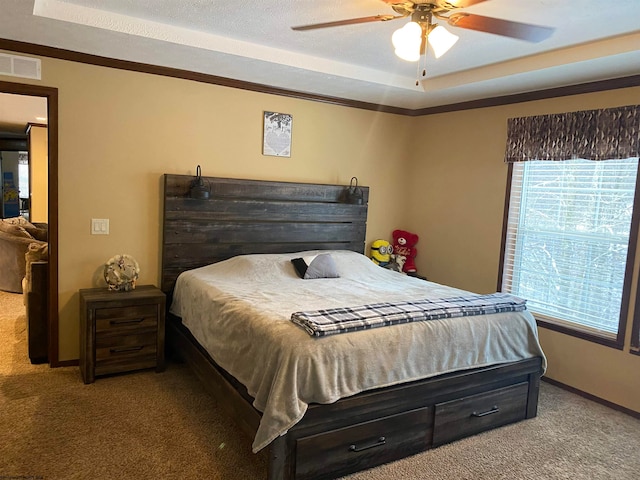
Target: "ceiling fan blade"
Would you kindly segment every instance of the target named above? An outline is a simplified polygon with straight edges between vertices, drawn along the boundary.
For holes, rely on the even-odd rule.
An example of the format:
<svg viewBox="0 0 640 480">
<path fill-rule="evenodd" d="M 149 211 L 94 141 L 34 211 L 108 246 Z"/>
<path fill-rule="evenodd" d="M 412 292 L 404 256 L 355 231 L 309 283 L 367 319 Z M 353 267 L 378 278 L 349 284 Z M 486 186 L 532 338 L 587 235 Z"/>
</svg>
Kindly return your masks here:
<svg viewBox="0 0 640 480">
<path fill-rule="evenodd" d="M 487 1 L 488 0 L 446 0 L 443 4 L 449 4 L 455 8 L 464 8 L 480 3 Z"/>
<path fill-rule="evenodd" d="M 452 7 L 448 9 L 464 8 L 480 3 L 487 1 L 488 0 L 433 0 L 431 3 L 436 4 L 440 7 Z M 401 0 L 380 0 L 386 3 L 392 5 L 404 4 L 412 7 L 421 2 L 405 1 Z M 428 3 L 430 2 L 422 2 L 423 3 Z"/>
<path fill-rule="evenodd" d="M 384 15 L 377 15 L 375 16 L 363 17 L 329 22 L 292 27 L 291 28 L 292 30 L 301 31 L 324 28 L 357 24 L 373 22 L 394 20 L 400 18 L 405 18 L 404 16 Z"/>
<path fill-rule="evenodd" d="M 523 23 L 478 15 L 463 13 L 453 13 L 448 18 L 448 23 L 453 26 L 490 33 L 533 42 L 539 42 L 545 40 L 554 32 L 554 28 Z"/>
</svg>

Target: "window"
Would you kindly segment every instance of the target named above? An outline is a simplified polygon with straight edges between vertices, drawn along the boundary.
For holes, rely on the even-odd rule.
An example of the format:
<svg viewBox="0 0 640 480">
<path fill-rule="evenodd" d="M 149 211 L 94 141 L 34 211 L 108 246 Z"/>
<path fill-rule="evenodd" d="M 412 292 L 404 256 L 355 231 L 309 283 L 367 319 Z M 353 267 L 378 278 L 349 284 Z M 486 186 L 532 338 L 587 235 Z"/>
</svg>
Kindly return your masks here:
<svg viewBox="0 0 640 480">
<path fill-rule="evenodd" d="M 28 152 L 19 152 L 18 157 L 18 168 L 19 190 L 19 197 L 29 199 L 29 173 Z"/>
<path fill-rule="evenodd" d="M 592 161 L 588 160 L 534 161 L 511 163 L 511 185 L 504 243 L 502 290 L 527 299 L 528 306 L 540 323 L 547 327 L 622 348 L 628 308 L 633 252 L 628 250 L 635 247 L 632 225 L 638 168 L 638 157 L 618 160 Z"/>
</svg>

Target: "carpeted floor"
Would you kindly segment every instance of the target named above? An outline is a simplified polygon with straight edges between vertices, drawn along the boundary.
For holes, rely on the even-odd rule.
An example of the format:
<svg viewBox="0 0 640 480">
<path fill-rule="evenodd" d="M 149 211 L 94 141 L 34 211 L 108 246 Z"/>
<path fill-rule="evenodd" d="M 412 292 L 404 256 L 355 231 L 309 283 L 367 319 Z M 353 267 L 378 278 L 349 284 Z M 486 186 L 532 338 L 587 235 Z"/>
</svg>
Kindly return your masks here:
<svg viewBox="0 0 640 480">
<path fill-rule="evenodd" d="M 185 365 L 170 363 L 164 373 L 146 371 L 99 379 L 92 385 L 83 385 L 77 367 L 51 369 L 45 365 L 31 365 L 27 357 L 25 319 L 21 295 L 0 292 L 0 478 L 87 479 L 207 479 L 241 480 L 266 478 L 265 457 L 250 452 L 251 440 L 238 433 L 233 423 L 218 411 L 214 403 Z M 415 480 L 479 479 L 484 480 L 635 479 L 640 471 L 640 421 L 547 384 L 543 383 L 538 417 L 476 436 L 367 471 L 349 476 L 350 480 L 410 479 Z"/>
</svg>

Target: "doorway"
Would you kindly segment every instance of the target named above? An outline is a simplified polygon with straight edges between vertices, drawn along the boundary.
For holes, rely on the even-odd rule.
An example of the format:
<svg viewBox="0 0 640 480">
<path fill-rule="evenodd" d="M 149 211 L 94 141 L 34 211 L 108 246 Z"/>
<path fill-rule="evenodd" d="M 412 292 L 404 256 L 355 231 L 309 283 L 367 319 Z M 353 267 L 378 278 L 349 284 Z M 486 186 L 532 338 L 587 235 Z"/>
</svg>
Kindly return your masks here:
<svg viewBox="0 0 640 480">
<path fill-rule="evenodd" d="M 48 171 L 47 186 L 47 212 L 49 252 L 48 293 L 48 350 L 50 367 L 62 366 L 59 360 L 59 327 L 58 304 L 58 90 L 55 88 L 9 82 L 0 81 L 0 93 L 6 93 L 24 96 L 25 98 L 34 97 L 46 98 L 48 123 L 47 134 Z"/>
</svg>

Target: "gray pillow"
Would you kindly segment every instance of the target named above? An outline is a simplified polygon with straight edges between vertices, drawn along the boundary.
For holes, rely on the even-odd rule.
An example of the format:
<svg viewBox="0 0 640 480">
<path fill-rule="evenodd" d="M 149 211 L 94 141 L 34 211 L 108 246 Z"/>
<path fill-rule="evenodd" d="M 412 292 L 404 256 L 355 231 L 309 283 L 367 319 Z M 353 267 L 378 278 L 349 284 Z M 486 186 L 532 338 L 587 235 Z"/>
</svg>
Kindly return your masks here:
<svg viewBox="0 0 640 480">
<path fill-rule="evenodd" d="M 336 263 L 330 254 L 320 254 L 315 256 L 292 259 L 291 261 L 297 273 L 300 278 L 307 279 L 330 278 L 338 278 L 339 276 Z"/>
</svg>

